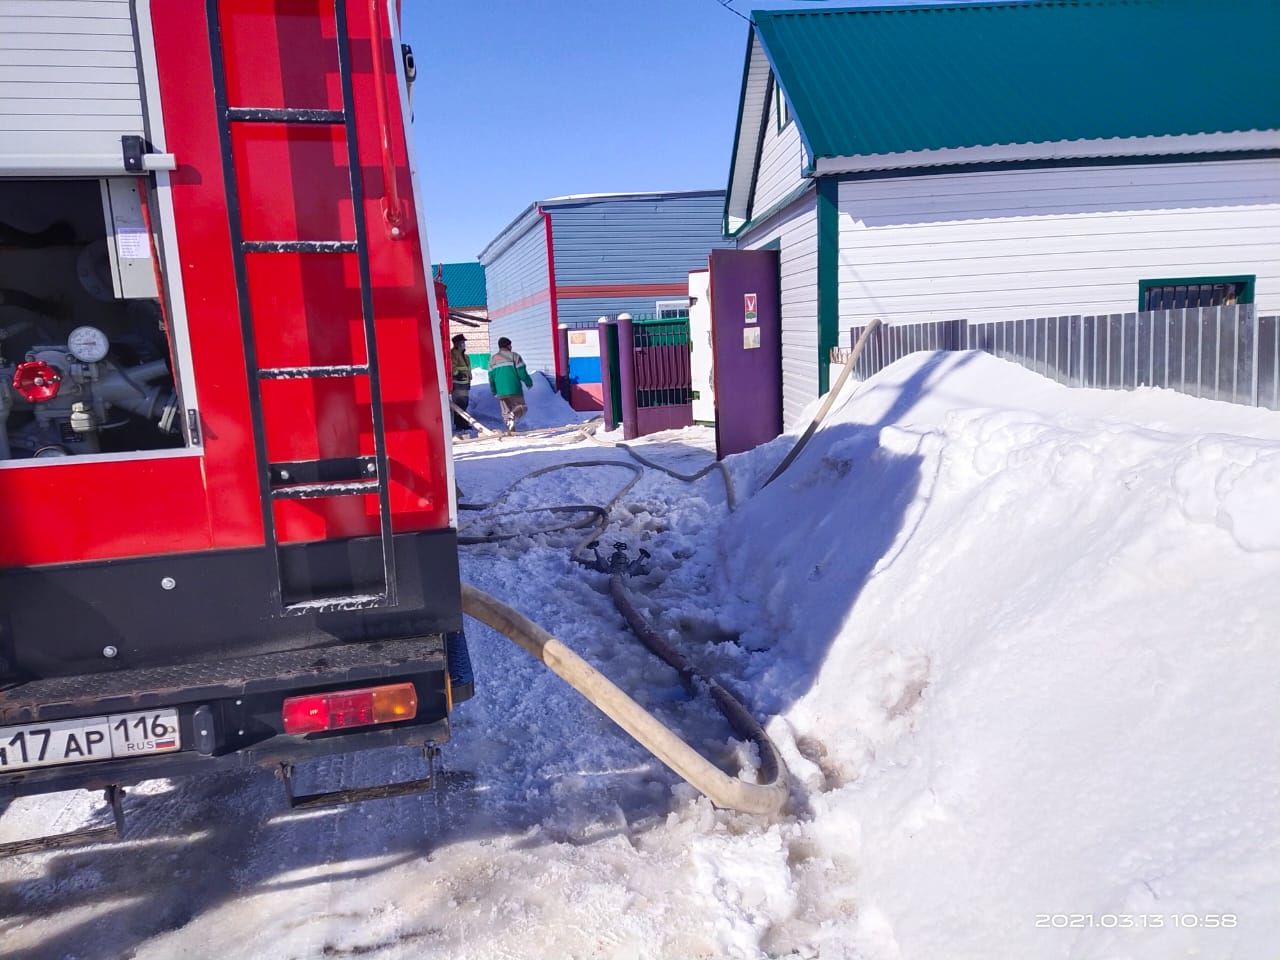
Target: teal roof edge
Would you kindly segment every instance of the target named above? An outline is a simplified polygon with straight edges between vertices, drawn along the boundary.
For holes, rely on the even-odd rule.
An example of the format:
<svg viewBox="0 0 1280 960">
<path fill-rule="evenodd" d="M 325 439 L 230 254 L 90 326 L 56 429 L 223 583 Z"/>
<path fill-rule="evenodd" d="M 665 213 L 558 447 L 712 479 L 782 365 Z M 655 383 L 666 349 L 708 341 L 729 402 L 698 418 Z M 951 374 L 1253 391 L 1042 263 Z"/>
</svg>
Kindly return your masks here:
<svg viewBox="0 0 1280 960">
<path fill-rule="evenodd" d="M 481 307 L 487 305 L 487 297 L 484 266 L 478 262 L 460 262 L 456 263 L 443 263 L 442 268 L 442 279 L 446 286 L 448 299 L 451 308 Z"/>
<path fill-rule="evenodd" d="M 1014 144 L 1280 130 L 1280 99 L 1267 46 L 1280 34 L 1280 4 L 1266 0 L 1223 0 L 1213 4 L 1188 0 L 988 0 L 981 2 L 756 12 L 754 30 L 796 116 L 810 159 Z"/>
</svg>

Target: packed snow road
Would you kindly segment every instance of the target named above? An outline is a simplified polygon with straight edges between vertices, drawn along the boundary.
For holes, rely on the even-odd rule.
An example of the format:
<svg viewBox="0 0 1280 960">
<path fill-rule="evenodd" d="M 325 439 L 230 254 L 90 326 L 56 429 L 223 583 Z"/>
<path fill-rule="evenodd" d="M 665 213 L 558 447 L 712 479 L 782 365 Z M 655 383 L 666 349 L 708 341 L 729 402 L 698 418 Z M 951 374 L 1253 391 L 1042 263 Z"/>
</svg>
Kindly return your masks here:
<svg viewBox="0 0 1280 960">
<path fill-rule="evenodd" d="M 479 693 L 456 710 L 442 793 L 287 815 L 279 785 L 267 774 L 146 784 L 129 794 L 126 842 L 14 859 L 0 865 L 0 955 L 43 958 L 578 957 L 639 958 L 1271 958 L 1280 933 L 1280 649 L 1273 639 L 1280 620 L 1280 415 L 1155 392 L 1069 391 L 983 354 L 917 354 L 847 391 L 810 446 L 778 483 L 757 489 L 792 441 L 784 438 L 730 463 L 742 507 L 730 515 L 719 475 L 688 485 L 651 471 L 618 504 L 607 536 L 651 551 L 654 570 L 634 584 L 651 617 L 705 669 L 733 683 L 782 749 L 794 778 L 792 810 L 777 820 L 716 811 L 526 654 L 477 624 L 468 627 Z M 545 625 L 729 771 L 753 761 L 712 708 L 634 642 L 609 600 L 604 577 L 570 562 L 568 532 L 464 548 L 463 577 Z M 478 441 L 457 446 L 457 478 L 466 500 L 489 500 L 541 465 L 624 454 L 571 435 Z M 632 474 L 609 466 L 558 472 L 518 483 L 503 508 L 608 501 Z M 0 816 L 0 841 L 106 819 L 100 803 L 86 795 L 24 799 Z M 327 785 L 418 775 L 417 756 L 395 752 L 355 756 L 308 772 Z M 709 461 L 709 432 L 696 429 L 656 438 L 646 452 L 685 471 Z M 539 383 L 527 427 L 564 424 L 574 417 Z M 491 399 L 476 391 L 479 416 L 492 421 Z"/>
</svg>

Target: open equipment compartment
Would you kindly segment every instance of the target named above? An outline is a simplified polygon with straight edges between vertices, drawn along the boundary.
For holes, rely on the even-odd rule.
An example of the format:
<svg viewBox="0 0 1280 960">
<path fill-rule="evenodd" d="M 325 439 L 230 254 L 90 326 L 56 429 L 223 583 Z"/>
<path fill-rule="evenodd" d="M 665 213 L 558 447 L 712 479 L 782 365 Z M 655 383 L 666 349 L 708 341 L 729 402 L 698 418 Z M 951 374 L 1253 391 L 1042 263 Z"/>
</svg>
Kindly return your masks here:
<svg viewBox="0 0 1280 960">
<path fill-rule="evenodd" d="M 168 449 L 183 446 L 185 421 L 173 374 L 171 332 L 158 289 L 159 274 L 140 181 L 123 177 L 98 179 L 0 179 L 0 462 Z"/>
</svg>

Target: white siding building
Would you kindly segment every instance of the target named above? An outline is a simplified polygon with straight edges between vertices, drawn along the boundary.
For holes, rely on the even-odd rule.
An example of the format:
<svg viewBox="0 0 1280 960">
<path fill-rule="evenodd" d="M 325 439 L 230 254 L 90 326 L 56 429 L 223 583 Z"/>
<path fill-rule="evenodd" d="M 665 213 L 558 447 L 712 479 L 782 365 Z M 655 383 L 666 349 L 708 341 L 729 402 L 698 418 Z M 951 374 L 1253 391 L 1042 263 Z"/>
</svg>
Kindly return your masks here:
<svg viewBox="0 0 1280 960">
<path fill-rule="evenodd" d="M 1177 71 L 1151 71 L 1135 53 L 1129 38 L 1142 35 L 1158 49 L 1186 49 L 1222 26 L 1223 11 L 1166 0 L 1144 4 L 943 4 L 857 10 L 761 12 L 751 30 L 725 212 L 725 231 L 744 249 L 775 248 L 780 254 L 784 421 L 793 425 L 804 405 L 827 388 L 829 351 L 855 326 L 877 317 L 887 324 L 962 319 L 978 322 L 1133 311 L 1162 296 L 1164 305 L 1256 302 L 1259 312 L 1280 312 L 1280 96 L 1268 78 L 1264 38 L 1280 31 L 1277 5 L 1243 0 L 1230 14 L 1242 43 L 1225 53 L 1181 60 Z"/>
</svg>

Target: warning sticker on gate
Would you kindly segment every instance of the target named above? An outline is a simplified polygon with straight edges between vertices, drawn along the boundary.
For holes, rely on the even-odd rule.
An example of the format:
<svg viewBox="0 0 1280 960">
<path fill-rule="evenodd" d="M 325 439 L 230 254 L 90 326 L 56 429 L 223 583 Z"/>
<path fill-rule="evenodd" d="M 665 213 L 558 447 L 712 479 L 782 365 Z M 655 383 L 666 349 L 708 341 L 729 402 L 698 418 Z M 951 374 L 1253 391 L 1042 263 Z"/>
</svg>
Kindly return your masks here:
<svg viewBox="0 0 1280 960">
<path fill-rule="evenodd" d="M 757 320 L 757 293 L 746 293 L 744 296 L 744 318 L 746 323 L 755 323 Z"/>
<path fill-rule="evenodd" d="M 743 328 L 743 349 L 759 349 L 761 345 L 760 327 Z"/>
</svg>

